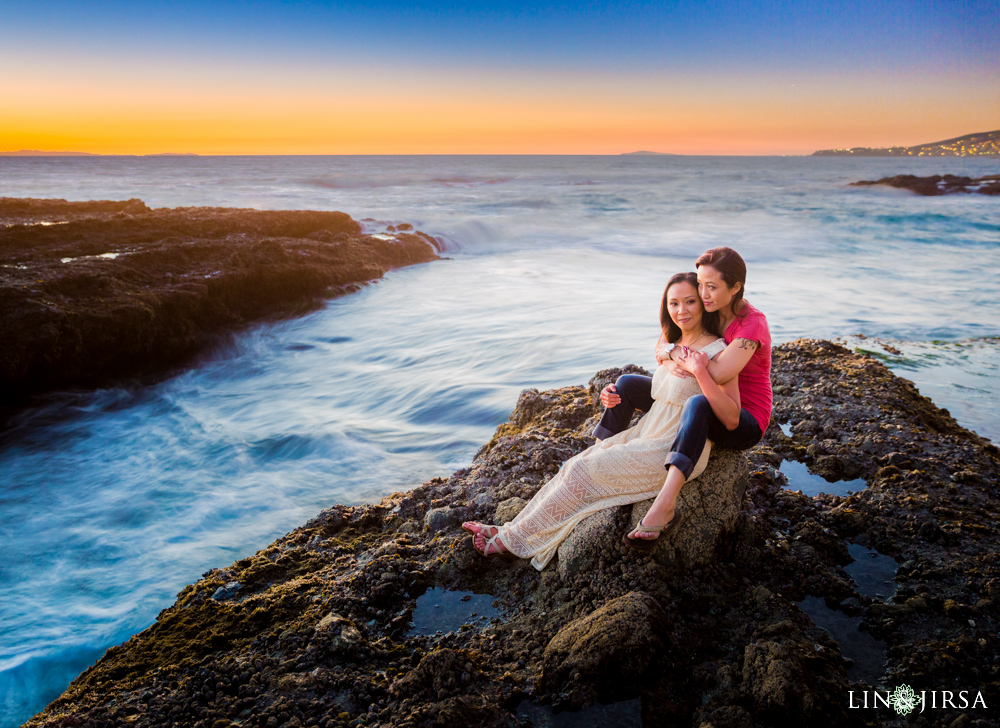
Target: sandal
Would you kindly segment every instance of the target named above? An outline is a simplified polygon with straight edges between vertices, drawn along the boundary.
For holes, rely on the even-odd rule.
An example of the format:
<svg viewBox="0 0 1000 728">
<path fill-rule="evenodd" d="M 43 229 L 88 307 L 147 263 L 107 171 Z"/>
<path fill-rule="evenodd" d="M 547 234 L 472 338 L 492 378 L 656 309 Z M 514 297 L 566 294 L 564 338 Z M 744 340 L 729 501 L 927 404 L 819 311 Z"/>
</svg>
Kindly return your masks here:
<svg viewBox="0 0 1000 728">
<path fill-rule="evenodd" d="M 623 537 L 623 543 L 631 548 L 642 551 L 648 551 L 653 549 L 661 536 L 676 527 L 679 522 L 681 513 L 680 509 L 676 509 L 673 518 L 666 524 L 660 527 L 646 527 L 641 517 L 635 530 L 639 530 L 645 532 L 658 534 L 656 539 L 644 539 L 632 538 L 627 532 Z"/>
<path fill-rule="evenodd" d="M 499 539 L 500 534 L 499 527 L 473 522 L 468 522 L 468 525 L 474 525 L 479 527 L 478 531 L 474 531 L 463 524 L 463 529 L 469 531 L 472 535 L 473 548 L 482 556 L 487 558 L 502 557 L 512 557 L 513 555 Z M 485 543 L 483 549 L 478 548 L 476 544 L 476 537 L 480 535 L 484 537 Z M 493 529 L 492 535 L 487 534 L 486 529 Z"/>
</svg>

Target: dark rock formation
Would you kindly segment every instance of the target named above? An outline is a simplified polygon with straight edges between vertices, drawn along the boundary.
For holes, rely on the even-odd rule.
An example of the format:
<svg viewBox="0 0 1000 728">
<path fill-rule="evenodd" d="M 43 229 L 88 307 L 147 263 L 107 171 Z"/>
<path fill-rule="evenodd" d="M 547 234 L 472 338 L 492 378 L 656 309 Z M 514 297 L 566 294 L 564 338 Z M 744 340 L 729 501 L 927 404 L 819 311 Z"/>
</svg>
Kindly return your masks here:
<svg viewBox="0 0 1000 728">
<path fill-rule="evenodd" d="M 322 298 L 337 295 L 381 276 L 392 268 L 436 259 L 437 242 L 421 233 L 401 234 L 387 240 L 361 234 L 361 226 L 343 212 L 269 211 L 220 208 L 149 209 L 141 200 L 80 202 L 0 198 L 0 339 L 0 405 L 19 401 L 30 394 L 58 387 L 90 386 L 107 380 L 163 370 L 196 353 L 222 333 L 263 317 L 299 312 L 316 306 Z"/>
<path fill-rule="evenodd" d="M 849 186 L 861 186 L 884 185 L 910 190 L 924 196 L 936 196 L 957 193 L 977 193 L 992 196 L 1000 195 L 1000 175 L 987 176 L 979 178 L 974 178 L 946 174 L 923 177 L 919 177 L 912 175 L 901 175 L 885 178 L 875 181 L 864 181 L 854 182 Z"/>
<path fill-rule="evenodd" d="M 848 693 L 870 688 L 851 679 L 839 645 L 795 604 L 809 595 L 861 618 L 864 628 L 889 646 L 883 689 L 906 684 L 917 690 L 979 689 L 991 711 L 1000 697 L 997 602 L 1000 598 L 1000 450 L 966 429 L 874 359 L 827 342 L 804 340 L 774 348 L 775 422 L 793 424 L 791 438 L 774 425 L 750 454 L 738 512 L 715 522 L 710 559 L 696 564 L 635 553 L 619 543 L 635 510 L 625 506 L 588 525 L 594 541 L 572 550 L 587 566 L 536 572 L 526 561 L 485 560 L 473 552 L 468 535 L 446 518 L 438 531 L 423 531 L 427 513 L 447 507 L 459 519 L 491 520 L 499 504 L 530 498 L 564 460 L 587 446 L 599 388 L 621 370 L 599 372 L 589 387 L 524 392 L 510 417 L 468 468 L 368 506 L 335 506 L 273 544 L 186 587 L 150 628 L 110 651 L 28 726 L 370 726 L 517 726 L 516 706 L 525 698 L 559 708 L 577 708 L 594 700 L 641 698 L 644 725 L 717 726 L 990 725 L 990 713 L 937 708 L 905 720 L 890 710 L 850 710 Z M 502 616 L 487 623 L 456 623 L 450 632 L 425 637 L 407 633 L 417 598 L 433 586 L 493 594 Z M 848 540 L 889 554 L 901 562 L 892 599 L 874 599 L 859 593 L 845 572 Z M 846 498 L 790 492 L 777 465 L 792 458 L 829 477 L 865 477 L 869 488 Z M 718 450 L 703 478 L 738 477 L 742 455 Z M 693 539 L 715 511 L 692 506 L 688 516 Z"/>
<path fill-rule="evenodd" d="M 667 632 L 667 617 L 655 599 L 643 592 L 631 592 L 613 599 L 591 613 L 566 625 L 546 645 L 543 655 L 541 684 L 543 688 L 559 689 L 570 684 L 572 695 L 570 705 L 577 708 L 600 697 L 613 700 L 616 696 L 629 692 L 636 683 L 642 682 L 650 666 L 667 649 L 663 639 Z"/>
</svg>

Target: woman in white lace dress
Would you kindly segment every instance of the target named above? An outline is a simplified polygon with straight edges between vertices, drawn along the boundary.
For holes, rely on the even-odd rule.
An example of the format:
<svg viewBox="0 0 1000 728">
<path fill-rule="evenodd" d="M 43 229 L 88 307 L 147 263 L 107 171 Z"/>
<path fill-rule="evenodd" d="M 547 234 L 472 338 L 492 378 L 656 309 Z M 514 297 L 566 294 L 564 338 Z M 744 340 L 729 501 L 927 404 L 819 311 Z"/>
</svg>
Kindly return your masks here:
<svg viewBox="0 0 1000 728">
<path fill-rule="evenodd" d="M 637 502 L 659 496 L 667 473 L 665 462 L 676 433 L 683 405 L 691 396 L 704 393 L 721 418 L 740 410 L 736 379 L 720 387 L 707 378 L 704 392 L 696 379 L 677 377 L 661 364 L 654 373 L 652 385 L 653 404 L 636 426 L 607 438 L 568 460 L 512 521 L 500 527 L 472 522 L 463 523 L 463 528 L 473 533 L 474 548 L 485 557 L 509 553 L 530 560 L 538 571 L 547 565 L 562 542 L 584 517 L 603 509 Z M 682 273 L 672 277 L 666 286 L 661 305 L 661 324 L 666 340 L 682 348 L 692 367 L 699 366 L 725 350 L 725 342 L 717 334 L 714 315 L 705 313 L 698 293 L 696 273 Z M 641 525 L 625 537 L 625 543 L 636 548 L 649 549 L 660 532 L 676 524 L 676 517 L 663 528 L 647 528 Z M 711 446 L 710 442 L 705 447 L 688 482 L 705 470 Z"/>
</svg>

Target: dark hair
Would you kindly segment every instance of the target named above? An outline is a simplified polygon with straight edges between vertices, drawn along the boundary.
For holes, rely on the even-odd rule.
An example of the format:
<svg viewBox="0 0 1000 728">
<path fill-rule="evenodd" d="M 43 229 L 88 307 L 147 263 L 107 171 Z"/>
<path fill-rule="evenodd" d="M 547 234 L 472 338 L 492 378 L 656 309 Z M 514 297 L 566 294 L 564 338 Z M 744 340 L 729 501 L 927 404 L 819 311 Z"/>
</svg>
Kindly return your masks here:
<svg viewBox="0 0 1000 728">
<path fill-rule="evenodd" d="M 661 302 L 660 315 L 661 327 L 669 343 L 674 343 L 681 338 L 682 332 L 669 316 L 668 301 L 668 294 L 671 287 L 677 283 L 688 282 L 695 290 L 697 295 L 698 287 L 697 274 L 693 272 L 677 273 L 670 278 L 665 288 Z M 699 297 L 699 304 L 702 309 L 702 324 L 704 329 L 715 336 L 719 336 L 719 312 L 706 312 Z"/>
<path fill-rule="evenodd" d="M 728 287 L 732 288 L 738 281 L 741 285 L 738 292 L 734 294 L 730 305 L 734 315 L 740 315 L 746 282 L 746 264 L 740 255 L 733 249 L 726 247 L 717 247 L 708 250 L 698 257 L 695 263 L 697 269 L 706 264 L 718 270 Z"/>
</svg>

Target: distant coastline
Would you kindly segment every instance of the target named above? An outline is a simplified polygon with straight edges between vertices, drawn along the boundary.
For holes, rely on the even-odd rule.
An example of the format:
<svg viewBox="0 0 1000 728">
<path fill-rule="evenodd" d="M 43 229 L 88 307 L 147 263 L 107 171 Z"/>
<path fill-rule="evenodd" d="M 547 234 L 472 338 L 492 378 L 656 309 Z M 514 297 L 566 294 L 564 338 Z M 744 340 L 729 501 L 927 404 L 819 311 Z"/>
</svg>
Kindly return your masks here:
<svg viewBox="0 0 1000 728">
<path fill-rule="evenodd" d="M 200 155 L 192 153 L 157 153 L 140 155 L 136 154 L 121 154 L 105 155 L 85 152 L 67 151 L 17 150 L 19 151 L 10 151 L 0 152 L 0 157 L 88 157 L 111 156 L 140 157 L 149 157 L 174 156 L 195 157 Z"/>
<path fill-rule="evenodd" d="M 890 157 L 933 156 L 1000 156 L 1000 130 L 969 134 L 951 139 L 908 147 L 899 146 L 884 148 L 857 147 L 848 149 L 828 149 L 814 152 L 812 156 Z"/>
<path fill-rule="evenodd" d="M 16 151 L 0 152 L 0 156 L 88 156 L 99 156 L 84 152 L 58 151 L 23 150 Z"/>
<path fill-rule="evenodd" d="M 908 147 L 899 146 L 878 148 L 862 147 L 825 149 L 806 154 L 783 154 L 761 155 L 789 157 L 804 156 L 833 157 L 897 157 L 942 156 L 962 157 L 973 156 L 1000 157 L 1000 130 L 990 132 L 977 133 L 942 141 Z M 14 151 L 0 151 L 0 157 L 105 157 L 128 158 L 164 157 L 202 157 L 195 153 L 105 154 L 75 151 L 52 151 L 23 149 Z M 683 154 L 645 150 L 608 155 L 610 156 L 665 156 L 672 157 L 689 156 Z M 261 155 L 228 154 L 208 156 L 344 156 L 335 154 Z M 724 154 L 715 155 L 707 154 L 701 156 L 732 156 Z M 404 155 L 387 155 L 388 156 L 421 156 L 420 155 Z M 470 155 L 448 155 L 449 156 L 476 156 Z M 573 155 L 551 155 L 556 156 L 577 156 Z M 755 155 L 735 155 L 740 156 L 759 156 Z"/>
</svg>

